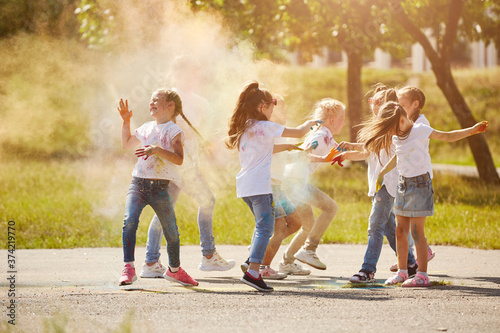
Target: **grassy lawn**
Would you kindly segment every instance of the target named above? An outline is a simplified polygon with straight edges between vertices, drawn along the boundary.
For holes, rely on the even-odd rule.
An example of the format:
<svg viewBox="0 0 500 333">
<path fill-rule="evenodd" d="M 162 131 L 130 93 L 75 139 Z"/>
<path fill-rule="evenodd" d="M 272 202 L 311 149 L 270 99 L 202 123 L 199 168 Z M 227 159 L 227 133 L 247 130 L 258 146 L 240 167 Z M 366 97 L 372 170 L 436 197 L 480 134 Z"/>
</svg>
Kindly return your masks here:
<svg viewBox="0 0 500 333">
<path fill-rule="evenodd" d="M 119 145 L 120 121 L 116 111 L 117 94 L 142 91 L 140 83 L 126 77 L 125 71 L 114 77 L 130 85 L 108 84 L 105 57 L 76 43 L 21 35 L 11 39 L 0 40 L 0 57 L 5 60 L 0 69 L 0 95 L 2 99 L 0 137 L 0 222 L 6 231 L 9 219 L 16 221 L 16 244 L 18 248 L 55 248 L 121 246 L 121 231 L 126 193 L 135 161 L 131 152 L 123 152 Z M 434 181 L 436 214 L 427 220 L 427 236 L 430 244 L 447 244 L 488 249 L 500 249 L 500 189 L 483 184 L 477 180 L 436 174 Z M 322 241 L 329 243 L 366 243 L 367 217 L 372 203 L 367 196 L 366 169 L 358 164 L 348 169 L 324 165 L 315 174 L 314 183 L 335 199 L 341 208 Z M 300 124 L 310 111 L 315 101 L 325 97 L 333 97 L 346 102 L 345 69 L 335 68 L 318 69 L 275 66 L 259 77 L 271 91 L 283 94 L 286 98 L 290 125 Z M 220 149 L 205 171 L 210 175 L 209 182 L 217 196 L 214 218 L 214 232 L 217 244 L 249 244 L 254 224 L 252 215 L 243 201 L 235 198 L 234 177 L 238 171 L 236 154 Z M 500 107 L 500 68 L 484 70 L 459 70 L 454 73 L 458 84 L 478 120 L 490 119 L 490 128 L 485 134 L 495 162 L 500 166 L 500 122 L 496 121 Z M 444 130 L 458 128 L 458 124 L 430 72 L 414 76 L 403 70 L 386 71 L 365 69 L 363 73 L 364 92 L 379 81 L 392 86 L 401 86 L 411 78 L 418 81 L 427 98 L 424 112 L 433 127 Z M 182 244 L 199 244 L 196 221 L 197 207 L 191 198 L 182 194 L 176 208 Z M 474 165 L 471 152 L 465 141 L 450 144 L 434 142 L 430 146 L 433 162 Z M 141 217 L 137 245 L 145 245 L 147 226 L 154 213 L 148 206 Z M 146 110 L 133 110 L 140 123 L 150 120 Z M 336 140 L 348 140 L 348 123 Z M 218 110 L 231 110 L 232 106 L 214 103 L 213 107 Z M 227 116 L 223 114 L 221 136 L 227 125 Z M 217 96 L 219 91 L 207 91 L 206 96 Z M 368 115 L 368 106 L 364 105 L 364 112 Z"/>
<path fill-rule="evenodd" d="M 125 198 L 133 162 L 127 159 L 118 162 L 103 161 L 71 162 L 34 162 L 10 161 L 0 165 L 0 183 L 2 187 L 0 198 L 0 218 L 5 229 L 8 220 L 16 220 L 16 244 L 18 248 L 65 248 L 78 247 L 121 246 L 121 231 Z M 435 215 L 427 219 L 426 232 L 429 243 L 461 246 L 486 249 L 500 249 L 500 189 L 482 184 L 477 180 L 437 174 L 434 180 L 435 194 Z M 339 205 L 339 211 L 323 238 L 324 243 L 366 243 L 367 219 L 372 205 L 366 194 L 366 167 L 355 165 L 349 168 L 332 167 L 325 165 L 318 170 L 315 179 L 315 184 L 334 198 Z M 233 181 L 214 186 L 217 200 L 214 216 L 214 232 L 217 244 L 249 244 L 254 224 L 252 215 L 241 199 L 236 199 Z M 182 194 L 176 209 L 182 245 L 199 244 L 199 239 L 196 221 L 197 207 L 192 199 Z M 153 210 L 147 207 L 142 214 L 138 232 L 137 245 L 145 246 L 148 224 L 153 215 Z"/>
</svg>

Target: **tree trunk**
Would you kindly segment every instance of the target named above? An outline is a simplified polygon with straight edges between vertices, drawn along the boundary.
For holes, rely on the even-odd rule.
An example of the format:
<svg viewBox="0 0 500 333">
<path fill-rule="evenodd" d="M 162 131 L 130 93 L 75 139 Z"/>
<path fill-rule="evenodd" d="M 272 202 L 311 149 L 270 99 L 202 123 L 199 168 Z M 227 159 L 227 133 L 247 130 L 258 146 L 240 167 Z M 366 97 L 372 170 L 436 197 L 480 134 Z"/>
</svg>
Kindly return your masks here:
<svg viewBox="0 0 500 333">
<path fill-rule="evenodd" d="M 452 109 L 460 124 L 463 128 L 470 127 L 477 123 L 471 111 L 459 90 L 452 74 L 450 64 L 445 62 L 438 64 L 433 64 L 432 69 L 436 77 L 438 86 L 439 86 Z M 500 184 L 500 178 L 495 168 L 492 156 L 487 143 L 483 134 L 478 134 L 467 138 L 470 147 L 477 167 L 480 179 L 487 183 L 496 184 Z"/>
<path fill-rule="evenodd" d="M 348 62 L 347 73 L 347 91 L 348 95 L 347 100 L 347 116 L 349 120 L 350 132 L 350 138 L 351 142 L 356 142 L 357 134 L 360 129 L 358 125 L 362 122 L 362 101 L 363 97 L 362 92 L 361 78 L 362 64 L 362 55 L 352 51 L 347 53 Z"/>
</svg>

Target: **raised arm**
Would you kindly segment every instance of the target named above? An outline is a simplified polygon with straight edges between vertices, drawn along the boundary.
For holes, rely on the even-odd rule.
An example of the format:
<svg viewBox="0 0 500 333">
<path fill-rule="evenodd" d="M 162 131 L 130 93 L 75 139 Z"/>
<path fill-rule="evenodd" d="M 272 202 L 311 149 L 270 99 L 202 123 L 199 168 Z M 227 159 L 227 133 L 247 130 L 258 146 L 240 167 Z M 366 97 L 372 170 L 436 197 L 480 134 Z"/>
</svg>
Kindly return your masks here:
<svg viewBox="0 0 500 333">
<path fill-rule="evenodd" d="M 313 126 L 318 125 L 322 123 L 322 121 L 318 120 L 310 120 L 295 128 L 285 127 L 285 128 L 282 134 L 282 137 L 287 137 L 298 138 L 303 137 L 306 133 L 307 135 L 308 131 L 313 129 Z"/>
<path fill-rule="evenodd" d="M 137 157 L 145 156 L 145 160 L 150 156 L 155 154 L 159 156 L 164 158 L 174 164 L 179 165 L 183 164 L 183 147 L 181 137 L 181 133 L 177 134 L 172 141 L 172 147 L 174 151 L 172 152 L 162 148 L 162 147 L 154 145 L 148 146 L 141 148 L 136 149 L 135 153 Z"/>
<path fill-rule="evenodd" d="M 482 122 L 478 123 L 471 127 L 464 129 L 456 130 L 448 132 L 439 131 L 435 129 L 428 138 L 449 142 L 454 142 L 465 138 L 472 135 L 481 133 L 486 131 L 488 124 L 487 120 Z"/>
<path fill-rule="evenodd" d="M 129 110 L 128 105 L 128 101 L 126 100 L 120 99 L 118 110 L 123 120 L 121 140 L 122 142 L 122 147 L 125 149 L 133 148 L 140 143 L 140 140 L 135 137 L 135 136 L 131 134 L 130 126 L 130 122 L 132 115 L 132 110 Z"/>
</svg>

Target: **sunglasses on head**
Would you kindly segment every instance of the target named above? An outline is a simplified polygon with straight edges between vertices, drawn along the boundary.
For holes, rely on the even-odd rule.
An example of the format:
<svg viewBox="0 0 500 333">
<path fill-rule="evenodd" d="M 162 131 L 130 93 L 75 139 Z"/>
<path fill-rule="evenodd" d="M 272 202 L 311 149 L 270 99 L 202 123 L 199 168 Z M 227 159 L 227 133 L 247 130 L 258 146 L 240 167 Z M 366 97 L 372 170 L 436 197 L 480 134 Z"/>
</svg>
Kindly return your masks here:
<svg viewBox="0 0 500 333">
<path fill-rule="evenodd" d="M 271 99 L 271 101 L 263 103 L 266 104 L 274 104 L 276 107 L 277 103 L 277 99 L 276 98 L 272 98 L 274 99 Z"/>
</svg>

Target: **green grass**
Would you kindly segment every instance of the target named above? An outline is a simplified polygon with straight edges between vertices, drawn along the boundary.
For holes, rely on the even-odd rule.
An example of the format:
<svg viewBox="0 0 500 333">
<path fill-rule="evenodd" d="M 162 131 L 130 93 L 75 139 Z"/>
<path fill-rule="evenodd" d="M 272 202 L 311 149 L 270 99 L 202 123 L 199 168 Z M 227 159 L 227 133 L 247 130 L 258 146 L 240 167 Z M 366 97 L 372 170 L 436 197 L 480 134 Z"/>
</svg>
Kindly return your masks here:
<svg viewBox="0 0 500 333">
<path fill-rule="evenodd" d="M 121 160 L 115 164 L 105 160 L 88 162 L 37 162 L 27 163 L 12 161 L 0 164 L 0 218 L 5 229 L 8 220 L 16 221 L 16 248 L 65 248 L 80 247 L 121 246 L 121 230 L 126 192 L 130 178 L 131 161 Z M 435 196 L 435 215 L 427 219 L 426 234 L 430 244 L 451 245 L 485 249 L 500 249 L 500 188 L 483 185 L 479 180 L 441 175 L 437 175 L 434 180 Z M 323 238 L 322 243 L 367 243 L 367 221 L 371 206 L 366 187 L 366 168 L 361 165 L 355 165 L 350 168 L 331 167 L 326 165 L 318 169 L 315 178 L 316 185 L 335 199 L 340 208 L 338 213 Z M 214 186 L 217 197 L 214 219 L 214 233 L 217 244 L 249 244 L 254 226 L 253 216 L 241 199 L 236 199 L 233 180 Z M 182 245 L 199 244 L 198 228 L 196 222 L 197 207 L 195 201 L 182 193 L 176 209 Z M 137 246 L 144 246 L 146 242 L 147 228 L 153 215 L 153 210 L 147 206 L 141 216 L 137 238 Z"/>
<path fill-rule="evenodd" d="M 110 74 L 105 70 L 108 59 L 101 54 L 87 49 L 75 41 L 65 41 L 47 37 L 19 35 L 13 38 L 0 40 L 0 93 L 2 99 L 0 137 L 0 223 L 5 231 L 9 220 L 16 221 L 16 244 L 18 248 L 55 248 L 121 246 L 121 232 L 126 194 L 134 161 L 132 152 L 123 152 L 119 144 L 120 121 L 115 108 L 116 98 L 114 90 L 138 92 L 141 83 L 128 79 L 126 70 Z M 436 215 L 427 219 L 427 236 L 431 244 L 445 244 L 487 249 L 500 249 L 500 189 L 473 179 L 439 175 L 434 178 Z M 322 240 L 326 243 L 365 243 L 367 224 L 371 203 L 367 196 L 366 169 L 357 164 L 351 168 L 323 166 L 315 173 L 313 182 L 339 204 L 340 210 Z M 328 96 L 346 102 L 345 69 L 333 68 L 316 69 L 268 65 L 263 67 L 261 80 L 273 91 L 283 94 L 287 100 L 289 124 L 299 124 L 310 111 L 315 101 Z M 217 170 L 203 170 L 210 174 L 210 183 L 217 197 L 214 215 L 214 233 L 217 244 L 249 244 L 254 224 L 249 208 L 235 195 L 234 178 L 238 170 L 236 153 L 218 149 L 219 164 L 209 163 Z M 500 122 L 496 122 L 500 108 L 500 68 L 484 70 L 458 70 L 454 72 L 459 86 L 477 118 L 490 120 L 490 129 L 485 134 L 495 161 L 500 164 Z M 415 76 L 428 98 L 424 112 L 434 127 L 445 130 L 459 127 L 431 72 Z M 181 194 L 176 210 L 182 245 L 199 244 L 195 201 Z M 433 142 L 430 147 L 433 162 L 473 165 L 472 156 L 464 141 L 451 144 Z M 363 73 L 363 88 L 366 92 L 375 82 L 382 82 L 394 86 L 404 85 L 411 75 L 402 69 L 388 71 L 365 69 Z M 136 244 L 145 246 L 148 223 L 154 214 L 148 206 L 142 214 Z M 147 112 L 138 109 L 134 114 L 138 121 L 147 120 Z M 106 86 L 107 76 L 113 74 L 121 82 Z M 348 140 L 348 123 L 336 140 Z M 218 110 L 232 109 L 225 104 L 216 106 Z M 368 115 L 368 107 L 364 104 L 364 112 Z M 221 90 L 219 82 L 213 86 Z M 219 94 L 215 90 L 208 97 Z"/>
</svg>

